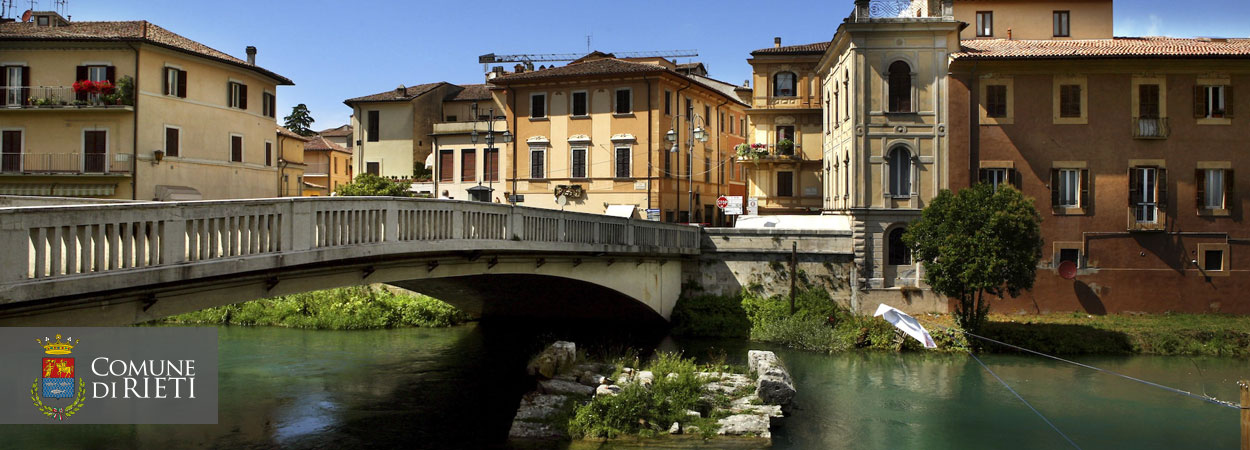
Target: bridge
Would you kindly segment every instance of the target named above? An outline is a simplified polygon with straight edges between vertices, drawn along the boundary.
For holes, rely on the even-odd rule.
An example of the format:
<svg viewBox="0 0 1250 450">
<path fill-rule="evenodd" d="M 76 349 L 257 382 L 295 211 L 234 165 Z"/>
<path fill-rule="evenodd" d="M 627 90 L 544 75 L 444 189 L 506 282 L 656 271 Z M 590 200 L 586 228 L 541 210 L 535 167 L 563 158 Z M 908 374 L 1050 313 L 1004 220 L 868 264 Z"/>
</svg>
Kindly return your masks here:
<svg viewBox="0 0 1250 450">
<path fill-rule="evenodd" d="M 633 316 L 667 319 L 681 290 L 681 261 L 699 253 L 699 228 L 615 217 L 476 202 L 382 197 L 322 197 L 242 200 L 12 207 L 0 210 L 0 326 L 95 326 L 139 323 L 209 307 L 321 289 L 384 282 L 431 295 L 479 316 Z"/>
</svg>

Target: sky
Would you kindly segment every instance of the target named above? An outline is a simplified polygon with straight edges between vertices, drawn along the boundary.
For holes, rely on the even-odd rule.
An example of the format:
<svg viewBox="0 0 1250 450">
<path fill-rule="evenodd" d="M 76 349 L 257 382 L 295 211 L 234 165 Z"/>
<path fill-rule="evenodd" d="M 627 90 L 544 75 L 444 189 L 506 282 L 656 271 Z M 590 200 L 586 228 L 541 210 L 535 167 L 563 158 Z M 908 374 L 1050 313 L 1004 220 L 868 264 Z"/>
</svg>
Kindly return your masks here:
<svg viewBox="0 0 1250 450">
<path fill-rule="evenodd" d="M 750 77 L 749 51 L 772 46 L 774 36 L 781 36 L 784 46 L 830 40 L 838 23 L 852 11 L 853 0 L 804 0 L 789 2 L 728 0 L 510 1 L 251 0 L 177 1 L 131 0 L 69 0 L 68 11 L 73 20 L 145 20 L 244 60 L 247 45 L 258 46 L 257 64 L 292 79 L 297 85 L 278 88 L 279 122 L 297 103 L 307 104 L 315 120 L 314 131 L 346 124 L 351 111 L 342 100 L 422 83 L 445 81 L 458 84 L 483 83 L 485 70 L 476 60 L 481 54 L 560 53 L 586 52 L 588 35 L 591 49 L 606 51 L 698 50 L 698 58 L 680 58 L 678 62 L 703 61 L 712 77 L 738 85 Z M 1118 0 L 1114 6 L 1116 36 L 1195 36 L 1250 37 L 1250 11 L 1244 0 L 1201 0 L 1189 3 L 1171 0 Z M 14 0 L 16 14 L 30 7 L 31 0 Z M 780 14 L 765 14 L 771 5 L 784 4 L 788 10 Z M 36 9 L 53 9 L 53 0 L 37 0 Z"/>
</svg>

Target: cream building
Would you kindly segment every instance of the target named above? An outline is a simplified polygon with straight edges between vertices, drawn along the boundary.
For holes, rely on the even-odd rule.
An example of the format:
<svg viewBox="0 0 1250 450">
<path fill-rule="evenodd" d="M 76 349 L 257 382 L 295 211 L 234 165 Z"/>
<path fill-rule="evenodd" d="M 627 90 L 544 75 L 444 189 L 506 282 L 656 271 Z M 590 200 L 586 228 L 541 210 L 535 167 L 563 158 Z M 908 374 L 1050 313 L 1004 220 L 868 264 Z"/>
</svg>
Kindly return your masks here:
<svg viewBox="0 0 1250 450">
<path fill-rule="evenodd" d="M 879 18 L 870 12 L 868 0 L 858 0 L 851 18 L 840 24 L 828 49 L 817 65 L 826 101 L 822 107 L 825 124 L 823 151 L 828 173 L 824 185 L 826 212 L 847 217 L 852 227 L 860 289 L 876 289 L 919 285 L 920 271 L 900 239 L 906 227 L 941 189 L 949 187 L 947 84 L 949 56 L 959 50 L 960 22 L 953 17 L 951 1 L 911 1 L 911 7 Z"/>
<path fill-rule="evenodd" d="M 437 197 L 464 200 L 503 202 L 507 200 L 503 193 L 505 189 L 503 163 L 512 145 L 510 132 L 505 136 L 507 129 L 506 113 L 501 97 L 492 96 L 491 86 L 486 84 L 462 85 L 460 90 L 446 98 L 442 106 L 442 121 L 434 124 L 433 131 L 436 152 L 432 160 L 434 192 Z"/>
<path fill-rule="evenodd" d="M 0 67 L 3 103 L 0 108 L 0 194 L 71 196 L 152 200 L 274 197 L 282 194 L 275 116 L 277 86 L 293 84 L 289 79 L 255 65 L 255 48 L 249 47 L 246 62 L 145 21 L 109 22 L 71 22 L 53 12 L 37 12 L 31 22 L 0 23 Z M 72 86 L 80 81 L 106 82 L 116 87 L 114 94 L 76 93 Z"/>
<path fill-rule="evenodd" d="M 431 137 L 434 123 L 441 121 L 442 101 L 460 87 L 445 82 L 437 82 L 408 87 L 401 85 L 395 89 L 343 101 L 353 110 L 350 127 L 354 135 L 353 160 L 356 173 L 369 173 L 397 180 L 411 180 L 416 173 L 424 171 L 426 160 L 433 150 L 433 141 Z"/>
<path fill-rule="evenodd" d="M 787 46 L 782 46 L 779 36 L 772 47 L 753 51 L 748 62 L 752 65 L 754 88 L 748 113 L 750 142 L 766 146 L 764 153 L 738 157 L 738 161 L 747 168 L 747 195 L 758 199 L 760 215 L 787 214 L 819 214 L 822 206 L 823 129 L 821 106 L 823 89 L 816 65 L 829 46 L 829 42 Z"/>
</svg>

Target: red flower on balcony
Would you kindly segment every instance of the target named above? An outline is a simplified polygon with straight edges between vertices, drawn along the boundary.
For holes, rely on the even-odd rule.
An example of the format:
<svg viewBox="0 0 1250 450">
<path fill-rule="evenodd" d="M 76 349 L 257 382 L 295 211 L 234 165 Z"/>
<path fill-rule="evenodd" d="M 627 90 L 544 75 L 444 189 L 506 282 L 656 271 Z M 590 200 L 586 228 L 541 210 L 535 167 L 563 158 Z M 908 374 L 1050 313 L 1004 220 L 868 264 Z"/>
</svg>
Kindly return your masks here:
<svg viewBox="0 0 1250 450">
<path fill-rule="evenodd" d="M 81 80 L 73 83 L 72 87 L 75 93 L 80 94 L 110 94 L 114 91 L 115 87 L 110 81 L 106 80 L 97 82 L 89 80 Z"/>
</svg>

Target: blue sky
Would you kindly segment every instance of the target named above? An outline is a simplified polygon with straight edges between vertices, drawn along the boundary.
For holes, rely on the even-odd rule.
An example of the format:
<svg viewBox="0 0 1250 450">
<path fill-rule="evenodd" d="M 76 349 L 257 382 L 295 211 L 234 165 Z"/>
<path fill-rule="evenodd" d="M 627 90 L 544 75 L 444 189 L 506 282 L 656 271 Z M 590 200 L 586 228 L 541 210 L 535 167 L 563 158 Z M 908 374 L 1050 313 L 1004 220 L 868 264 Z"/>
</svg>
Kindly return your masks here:
<svg viewBox="0 0 1250 450">
<path fill-rule="evenodd" d="M 146 20 L 242 59 L 246 45 L 258 46 L 258 64 L 295 80 L 296 86 L 279 89 L 279 121 L 297 103 L 307 104 L 316 120 L 314 130 L 345 124 L 351 110 L 341 103 L 343 99 L 426 82 L 481 83 L 483 67 L 476 59 L 481 54 L 585 52 L 588 34 L 594 49 L 606 51 L 636 51 L 697 49 L 712 77 L 735 83 L 746 81 L 751 72 L 746 60 L 751 50 L 771 46 L 773 36 L 781 36 L 785 45 L 831 39 L 837 24 L 852 10 L 852 0 L 782 2 L 793 7 L 779 17 L 755 16 L 777 2 L 728 0 L 546 1 L 389 1 L 367 0 L 326 1 L 256 0 L 172 1 L 130 0 L 69 0 L 69 14 L 76 20 Z M 1244 0 L 1203 0 L 1192 2 L 1169 0 L 1119 0 L 1115 5 L 1116 36 L 1148 35 L 1250 37 L 1250 11 Z M 52 9 L 53 0 L 38 0 L 37 9 Z M 29 6 L 29 0 L 17 0 L 18 13 Z"/>
</svg>

